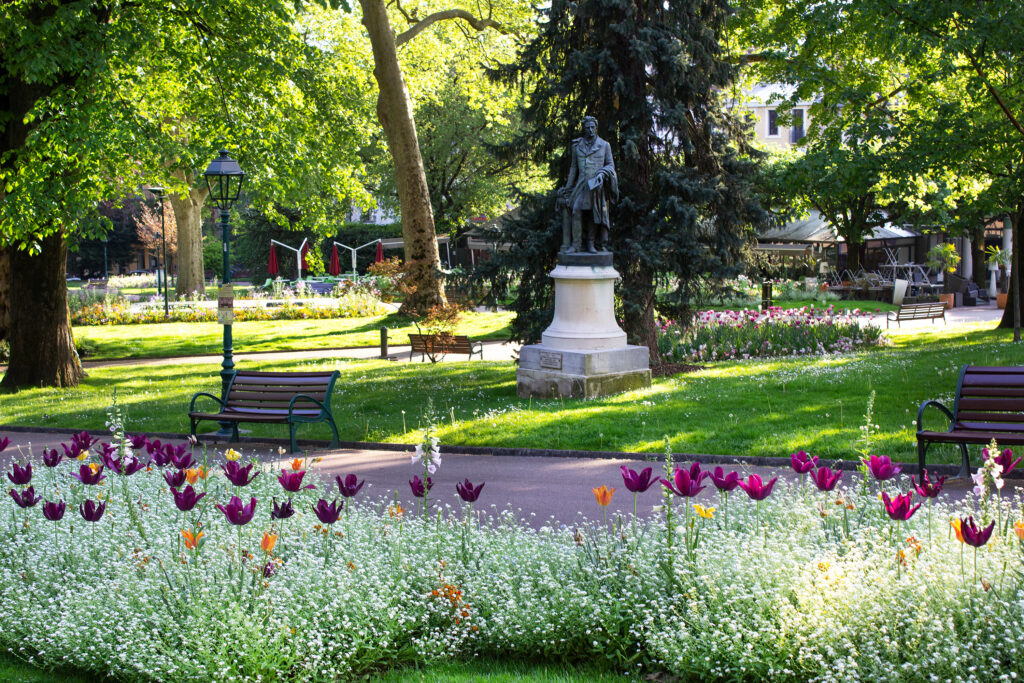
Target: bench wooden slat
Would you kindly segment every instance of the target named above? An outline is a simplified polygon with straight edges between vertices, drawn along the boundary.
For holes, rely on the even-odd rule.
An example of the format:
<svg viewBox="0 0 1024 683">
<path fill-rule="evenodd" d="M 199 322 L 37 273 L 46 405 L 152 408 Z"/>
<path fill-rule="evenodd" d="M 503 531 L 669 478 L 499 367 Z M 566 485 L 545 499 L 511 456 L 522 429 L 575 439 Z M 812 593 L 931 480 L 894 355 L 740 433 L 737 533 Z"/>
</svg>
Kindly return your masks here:
<svg viewBox="0 0 1024 683">
<path fill-rule="evenodd" d="M 970 397 L 961 397 L 959 403 L 959 409 L 963 410 L 1009 412 L 1024 410 L 1024 400 L 1019 397 L 984 398 Z"/>
<path fill-rule="evenodd" d="M 409 336 L 411 348 L 410 361 L 413 354 L 420 353 L 424 358 L 427 354 L 440 353 L 467 353 L 471 360 L 473 355 L 478 355 L 482 358 L 482 342 L 470 340 L 468 336 L 462 335 L 454 335 L 447 337 L 435 335 L 416 334 L 410 333 Z"/>
</svg>

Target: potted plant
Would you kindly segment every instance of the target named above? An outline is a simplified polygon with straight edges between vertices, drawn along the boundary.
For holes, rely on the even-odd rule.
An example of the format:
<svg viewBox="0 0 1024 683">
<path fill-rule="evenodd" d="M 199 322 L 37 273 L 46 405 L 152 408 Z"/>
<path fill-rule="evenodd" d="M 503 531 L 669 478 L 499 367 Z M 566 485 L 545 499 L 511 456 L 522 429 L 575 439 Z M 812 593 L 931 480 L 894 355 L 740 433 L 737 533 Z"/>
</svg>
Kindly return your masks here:
<svg viewBox="0 0 1024 683">
<path fill-rule="evenodd" d="M 1011 255 L 1008 250 L 1004 250 L 997 246 L 990 246 L 985 249 L 987 265 L 992 273 L 992 277 L 993 281 L 997 279 L 997 271 L 999 272 L 998 281 L 999 281 L 998 290 L 995 294 L 996 301 L 998 308 L 1005 309 L 1007 299 L 1006 284 L 1006 273 L 1010 265 L 1011 259 Z M 996 289 L 993 282 L 992 289 Z"/>
<path fill-rule="evenodd" d="M 962 259 L 952 243 L 940 243 L 932 247 L 926 255 L 928 267 L 939 271 L 940 275 L 954 272 Z M 948 284 L 944 288 L 944 293 L 940 295 L 940 299 L 945 302 L 947 308 L 953 308 L 955 297 L 953 293 L 947 290 Z M 949 282 L 944 278 L 944 284 Z"/>
</svg>

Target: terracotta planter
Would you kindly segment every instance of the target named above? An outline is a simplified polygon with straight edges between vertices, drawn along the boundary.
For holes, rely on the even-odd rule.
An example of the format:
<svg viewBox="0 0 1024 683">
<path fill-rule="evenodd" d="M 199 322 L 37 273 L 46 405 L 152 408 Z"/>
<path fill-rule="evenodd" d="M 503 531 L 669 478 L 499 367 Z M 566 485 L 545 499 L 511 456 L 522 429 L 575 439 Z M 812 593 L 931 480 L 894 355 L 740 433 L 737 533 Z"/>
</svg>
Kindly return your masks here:
<svg viewBox="0 0 1024 683">
<path fill-rule="evenodd" d="M 1007 303 L 1008 293 L 997 293 L 996 298 L 996 304 L 999 309 L 1005 309 Z"/>
<path fill-rule="evenodd" d="M 954 293 L 944 293 L 938 295 L 939 300 L 945 304 L 946 309 L 953 309 L 955 301 L 955 297 Z"/>
</svg>

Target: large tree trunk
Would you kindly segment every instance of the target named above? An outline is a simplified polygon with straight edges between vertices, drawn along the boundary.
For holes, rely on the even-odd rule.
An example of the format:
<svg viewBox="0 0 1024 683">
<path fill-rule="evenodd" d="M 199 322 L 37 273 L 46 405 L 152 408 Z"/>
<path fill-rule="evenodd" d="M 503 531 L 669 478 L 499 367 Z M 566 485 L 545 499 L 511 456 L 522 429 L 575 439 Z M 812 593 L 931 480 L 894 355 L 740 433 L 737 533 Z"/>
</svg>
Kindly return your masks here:
<svg viewBox="0 0 1024 683">
<path fill-rule="evenodd" d="M 395 38 L 384 2 L 380 0 L 360 0 L 363 13 L 363 23 L 367 28 L 374 56 L 374 75 L 379 87 L 377 114 L 386 136 L 389 150 L 393 158 L 401 216 L 407 274 L 405 281 L 413 289 L 401 307 L 402 313 L 423 313 L 432 306 L 446 304 L 443 285 L 440 275 L 440 263 L 430 198 L 415 125 L 412 106 L 398 60 Z"/>
<path fill-rule="evenodd" d="M 847 257 L 846 268 L 852 273 L 854 273 L 861 268 L 861 249 L 863 242 L 857 241 L 852 241 L 847 238 Z"/>
<path fill-rule="evenodd" d="M 181 297 L 195 292 L 205 293 L 205 275 L 203 259 L 201 212 L 208 194 L 208 188 L 192 188 L 193 177 L 185 177 L 184 173 L 176 172 L 175 177 L 189 185 L 190 189 L 188 196 L 170 195 L 171 205 L 174 211 L 177 228 L 177 261 L 178 267 L 176 293 Z"/>
<path fill-rule="evenodd" d="M 987 290 L 988 286 L 988 271 L 984 249 L 984 242 L 985 230 L 983 226 L 982 228 L 975 229 L 970 232 L 971 255 L 973 267 L 973 280 L 980 289 Z"/>
<path fill-rule="evenodd" d="M 85 375 L 74 345 L 67 300 L 66 275 L 66 245 L 61 234 L 55 234 L 41 240 L 42 253 L 33 256 L 22 250 L 10 250 L 10 362 L 0 387 L 10 391 L 22 386 L 48 386 L 65 387 L 76 386 Z"/>
<path fill-rule="evenodd" d="M 1018 206 L 1016 212 L 1009 216 L 1012 239 L 1012 264 L 1007 303 L 999 328 L 1014 329 L 1014 341 L 1018 343 L 1021 339 L 1020 330 L 1021 320 L 1024 315 L 1024 301 L 1020 295 L 1024 281 L 1024 273 L 1021 264 L 1021 228 L 1024 221 L 1024 204 Z"/>
<path fill-rule="evenodd" d="M 8 337 L 9 327 L 10 275 L 10 261 L 9 248 L 0 247 L 0 341 L 4 340 Z"/>
</svg>

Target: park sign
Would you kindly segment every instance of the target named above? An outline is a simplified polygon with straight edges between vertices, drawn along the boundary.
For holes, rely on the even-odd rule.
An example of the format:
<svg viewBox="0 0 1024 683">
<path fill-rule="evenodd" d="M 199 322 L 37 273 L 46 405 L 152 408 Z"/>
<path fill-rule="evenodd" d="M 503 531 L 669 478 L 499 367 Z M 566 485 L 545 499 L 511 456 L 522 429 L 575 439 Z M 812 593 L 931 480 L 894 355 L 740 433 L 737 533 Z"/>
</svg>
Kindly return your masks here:
<svg viewBox="0 0 1024 683">
<path fill-rule="evenodd" d="M 233 284 L 228 283 L 219 288 L 218 295 L 217 320 L 219 324 L 227 325 L 232 324 L 234 318 L 233 303 Z"/>
</svg>

